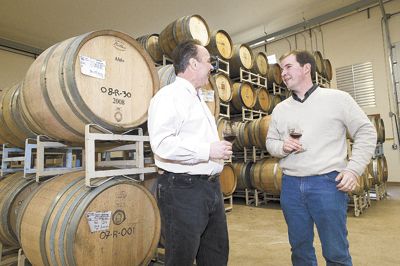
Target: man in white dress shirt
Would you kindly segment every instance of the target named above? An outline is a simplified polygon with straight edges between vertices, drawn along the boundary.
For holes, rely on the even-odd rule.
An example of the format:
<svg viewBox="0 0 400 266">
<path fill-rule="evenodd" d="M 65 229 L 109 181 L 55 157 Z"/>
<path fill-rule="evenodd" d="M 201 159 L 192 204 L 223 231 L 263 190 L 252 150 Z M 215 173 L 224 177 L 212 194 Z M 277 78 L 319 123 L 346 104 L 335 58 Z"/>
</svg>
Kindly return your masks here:
<svg viewBox="0 0 400 266">
<path fill-rule="evenodd" d="M 226 219 L 219 181 L 219 174 L 223 168 L 223 159 L 228 159 L 232 153 L 232 143 L 225 141 L 220 141 L 217 130 L 215 120 L 204 101 L 199 96 L 199 89 L 207 83 L 210 72 L 213 68 L 210 62 L 210 56 L 207 50 L 196 41 L 187 41 L 178 45 L 173 54 L 174 66 L 177 76 L 174 82 L 162 88 L 151 101 L 148 113 L 148 125 L 151 145 L 155 158 L 155 162 L 159 170 L 157 199 L 160 209 L 165 240 L 165 265 L 183 266 L 190 265 L 196 260 L 197 265 L 227 265 L 229 249 L 229 245 Z"/>
</svg>

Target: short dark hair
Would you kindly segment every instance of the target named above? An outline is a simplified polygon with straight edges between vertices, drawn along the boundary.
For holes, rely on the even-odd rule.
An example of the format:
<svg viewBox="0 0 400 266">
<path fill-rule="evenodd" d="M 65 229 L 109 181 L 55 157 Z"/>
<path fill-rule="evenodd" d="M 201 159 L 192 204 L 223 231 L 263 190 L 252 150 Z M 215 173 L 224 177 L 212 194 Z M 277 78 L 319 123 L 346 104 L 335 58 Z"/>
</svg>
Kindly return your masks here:
<svg viewBox="0 0 400 266">
<path fill-rule="evenodd" d="M 175 73 L 176 74 L 184 72 L 189 64 L 189 60 L 192 58 L 197 58 L 198 52 L 198 45 L 201 45 L 199 41 L 195 40 L 190 40 L 179 43 L 178 45 L 174 50 L 172 56 Z"/>
<path fill-rule="evenodd" d="M 291 55 L 293 55 L 296 57 L 296 61 L 301 65 L 299 66 L 303 66 L 308 63 L 311 65 L 311 75 L 312 77 L 315 75 L 316 67 L 315 59 L 313 55 L 309 52 L 304 50 L 292 50 L 294 51 L 290 51 L 284 54 L 280 57 L 279 61 L 281 61 L 285 58 Z"/>
</svg>

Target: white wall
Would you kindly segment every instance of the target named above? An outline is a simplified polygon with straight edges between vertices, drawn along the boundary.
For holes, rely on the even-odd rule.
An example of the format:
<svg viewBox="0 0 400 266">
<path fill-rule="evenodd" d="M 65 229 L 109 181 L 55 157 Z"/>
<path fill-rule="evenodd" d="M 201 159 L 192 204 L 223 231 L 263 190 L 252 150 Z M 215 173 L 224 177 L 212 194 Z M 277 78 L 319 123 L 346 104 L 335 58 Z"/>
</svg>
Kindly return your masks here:
<svg viewBox="0 0 400 266">
<path fill-rule="evenodd" d="M 0 90 L 11 86 L 22 81 L 29 67 L 34 60 L 34 58 L 18 54 L 12 52 L 6 51 L 0 49 Z"/>
<path fill-rule="evenodd" d="M 345 17 L 324 25 L 319 29 L 312 30 L 312 41 L 313 45 L 312 49 L 309 31 L 296 35 L 298 49 L 304 49 L 306 44 L 306 50 L 316 50 L 317 45 L 320 52 L 324 51 L 324 57 L 330 59 L 333 70 L 340 67 L 370 61 L 373 66 L 373 71 L 376 96 L 376 107 L 372 108 L 363 108 L 367 114 L 380 114 L 385 123 L 386 137 L 386 141 L 384 144 L 384 151 L 388 161 L 389 173 L 389 181 L 394 182 L 400 182 L 400 153 L 399 149 L 395 150 L 391 147 L 393 143 L 399 143 L 396 136 L 394 120 L 389 117 L 389 111 L 396 112 L 392 86 L 388 63 L 385 52 L 386 47 L 384 41 L 381 24 L 381 12 L 378 6 L 370 9 L 369 18 L 367 11 L 365 11 Z M 278 59 L 283 53 L 289 51 L 289 41 L 293 49 L 295 49 L 295 36 L 290 37 L 268 44 L 267 49 L 267 55 L 276 54 Z M 392 43 L 400 42 L 400 14 L 392 16 L 389 22 Z M 392 1 L 384 5 L 387 13 L 394 13 L 400 11 L 400 1 Z M 334 70 L 332 83 L 332 87 L 336 87 L 335 71 Z M 264 51 L 265 47 L 260 47 L 255 50 L 260 50 Z M 304 38 L 307 40 L 305 45 Z"/>
</svg>

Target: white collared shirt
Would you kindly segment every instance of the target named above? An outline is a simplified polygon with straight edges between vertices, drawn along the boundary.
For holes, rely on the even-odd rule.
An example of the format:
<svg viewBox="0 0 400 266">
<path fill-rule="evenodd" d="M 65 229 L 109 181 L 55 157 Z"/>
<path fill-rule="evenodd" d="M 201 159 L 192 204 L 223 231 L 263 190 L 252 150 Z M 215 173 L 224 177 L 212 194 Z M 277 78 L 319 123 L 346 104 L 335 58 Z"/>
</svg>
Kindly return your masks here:
<svg viewBox="0 0 400 266">
<path fill-rule="evenodd" d="M 148 127 L 151 147 L 155 156 L 155 162 L 158 167 L 168 171 L 176 173 L 201 174 L 211 175 L 222 172 L 223 166 L 223 162 L 209 160 L 210 144 L 219 140 L 215 120 L 207 106 L 197 95 L 197 91 L 189 81 L 177 76 L 175 82 L 164 87 L 158 91 L 151 101 L 148 113 Z"/>
</svg>

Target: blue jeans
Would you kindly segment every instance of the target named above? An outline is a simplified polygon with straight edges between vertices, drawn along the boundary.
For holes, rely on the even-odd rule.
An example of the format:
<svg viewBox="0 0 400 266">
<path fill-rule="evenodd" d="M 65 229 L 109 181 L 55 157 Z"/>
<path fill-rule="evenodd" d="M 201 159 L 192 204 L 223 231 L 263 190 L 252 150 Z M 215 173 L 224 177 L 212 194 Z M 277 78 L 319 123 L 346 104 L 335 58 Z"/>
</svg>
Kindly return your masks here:
<svg viewBox="0 0 400 266">
<path fill-rule="evenodd" d="M 337 183 L 335 179 L 338 173 L 336 171 L 322 175 L 299 177 L 283 175 L 281 198 L 280 196 L 282 210 L 288 227 L 289 241 L 291 246 L 292 256 L 291 255 L 293 266 L 302 266 L 317 265 L 317 261 L 313 244 L 314 234 L 314 222 L 316 225 L 322 246 L 323 255 L 328 266 L 352 265 L 352 261 L 349 252 L 349 244 L 347 238 L 347 230 L 346 226 L 348 197 L 346 193 L 339 191 L 336 187 Z"/>
<path fill-rule="evenodd" d="M 219 178 L 213 181 L 204 180 L 186 175 L 182 175 L 170 173 L 165 173 L 158 176 L 158 201 L 162 222 L 163 231 L 165 239 L 165 266 L 191 266 L 196 258 L 196 264 L 202 266 L 222 266 L 227 265 L 229 248 L 227 225 L 225 211 L 219 182 Z"/>
</svg>

